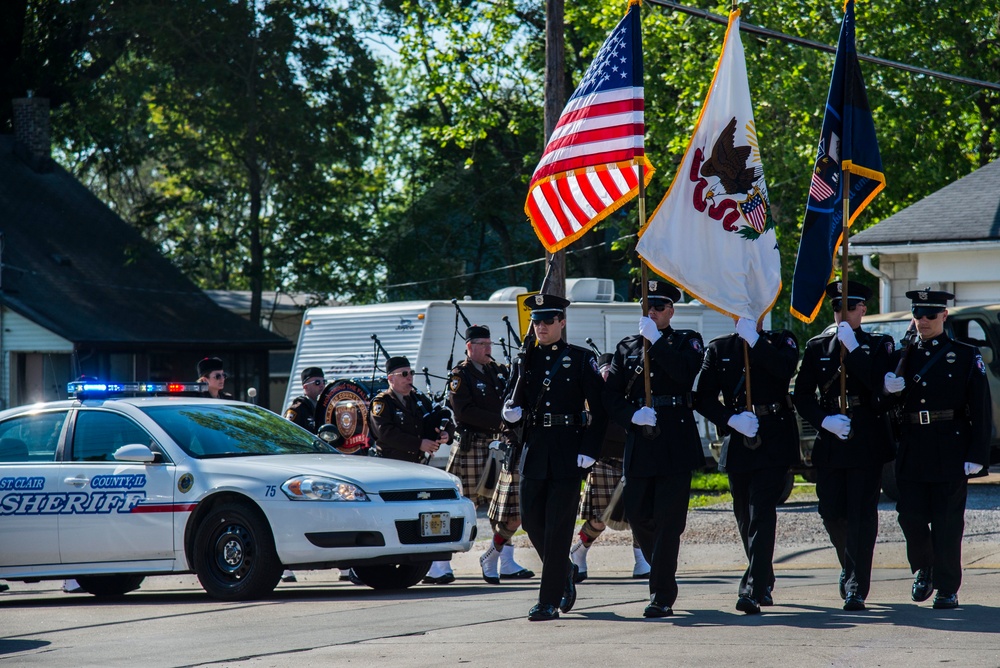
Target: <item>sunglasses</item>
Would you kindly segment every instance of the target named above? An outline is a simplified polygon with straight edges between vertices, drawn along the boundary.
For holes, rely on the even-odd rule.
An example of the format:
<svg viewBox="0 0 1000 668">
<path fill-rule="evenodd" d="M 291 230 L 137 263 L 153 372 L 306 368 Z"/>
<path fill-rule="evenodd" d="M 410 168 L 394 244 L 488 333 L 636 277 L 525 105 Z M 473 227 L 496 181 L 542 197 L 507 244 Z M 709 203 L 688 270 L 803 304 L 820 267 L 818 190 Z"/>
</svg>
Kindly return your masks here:
<svg viewBox="0 0 1000 668">
<path fill-rule="evenodd" d="M 215 380 L 221 380 L 227 378 L 227 374 L 221 372 L 219 373 L 214 373 L 209 376 L 210 379 Z"/>
<path fill-rule="evenodd" d="M 396 375 L 402 377 L 402 378 L 415 377 L 416 372 L 410 370 L 406 371 L 393 372 L 391 375 Z"/>
<path fill-rule="evenodd" d="M 325 384 L 325 379 L 314 379 L 316 380 L 308 381 L 302 384 L 305 386 L 312 385 L 317 386 L 321 386 Z"/>
<path fill-rule="evenodd" d="M 941 311 L 936 309 L 930 309 L 917 307 L 912 310 L 913 318 L 917 320 L 921 319 L 936 320 Z"/>
<path fill-rule="evenodd" d="M 665 310 L 669 307 L 672 308 L 674 303 L 667 301 L 659 301 L 655 302 L 649 302 L 649 311 L 656 311 L 661 312 Z"/>
<path fill-rule="evenodd" d="M 559 318 L 553 317 L 549 317 L 551 318 L 532 320 L 532 325 L 543 325 L 550 326 L 554 324 Z"/>
<path fill-rule="evenodd" d="M 837 313 L 841 312 L 842 308 L 842 300 L 834 300 L 832 303 L 833 312 Z M 847 311 L 853 311 L 861 304 L 865 302 L 861 301 L 856 301 L 854 302 L 848 301 Z"/>
</svg>

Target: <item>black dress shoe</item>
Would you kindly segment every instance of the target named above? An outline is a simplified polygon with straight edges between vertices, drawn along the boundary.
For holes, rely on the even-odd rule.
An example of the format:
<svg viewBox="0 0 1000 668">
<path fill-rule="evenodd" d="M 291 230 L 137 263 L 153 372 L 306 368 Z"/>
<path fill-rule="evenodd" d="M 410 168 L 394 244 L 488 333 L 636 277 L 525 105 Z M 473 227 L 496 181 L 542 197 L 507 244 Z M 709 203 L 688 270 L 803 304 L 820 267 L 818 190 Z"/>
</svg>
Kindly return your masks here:
<svg viewBox="0 0 1000 668">
<path fill-rule="evenodd" d="M 564 593 L 558 609 L 567 614 L 572 609 L 575 604 L 577 595 L 575 581 L 578 574 L 578 566 L 571 562 L 571 567 L 567 577 Z"/>
<path fill-rule="evenodd" d="M 537 604 L 529 611 L 528 620 L 531 621 L 544 621 L 559 619 L 559 612 L 555 606 L 549 605 Z"/>
<path fill-rule="evenodd" d="M 940 593 L 933 600 L 933 609 L 953 609 L 958 607 L 959 605 L 957 594 L 944 595 Z"/>
<path fill-rule="evenodd" d="M 842 600 L 847 600 L 846 581 L 847 576 L 846 574 L 846 570 L 842 569 L 839 580 L 839 593 Z"/>
<path fill-rule="evenodd" d="M 736 606 L 737 610 L 749 615 L 752 614 L 758 614 L 761 612 L 759 603 L 747 595 L 741 595 L 738 599 Z"/>
<path fill-rule="evenodd" d="M 448 584 L 456 580 L 454 573 L 448 573 L 437 577 L 427 576 L 422 579 L 422 584 L 430 584 L 439 585 Z"/>
<path fill-rule="evenodd" d="M 933 592 L 932 569 L 921 569 L 916 572 L 912 586 L 911 599 L 915 602 L 922 602 L 928 599 Z"/>
<path fill-rule="evenodd" d="M 864 599 L 856 593 L 849 593 L 846 597 L 843 607 L 844 611 L 861 611 L 866 609 Z"/>
<path fill-rule="evenodd" d="M 499 573 L 499 579 L 527 579 L 531 578 L 535 576 L 534 572 L 525 568 L 520 569 L 520 570 L 510 574 Z"/>
<path fill-rule="evenodd" d="M 771 587 L 770 586 L 762 597 L 759 603 L 760 606 L 765 607 L 773 606 L 774 604 Z"/>
<path fill-rule="evenodd" d="M 652 602 L 644 609 L 643 616 L 646 618 L 661 618 L 673 615 L 671 607 L 662 605 L 654 602 Z"/>
</svg>

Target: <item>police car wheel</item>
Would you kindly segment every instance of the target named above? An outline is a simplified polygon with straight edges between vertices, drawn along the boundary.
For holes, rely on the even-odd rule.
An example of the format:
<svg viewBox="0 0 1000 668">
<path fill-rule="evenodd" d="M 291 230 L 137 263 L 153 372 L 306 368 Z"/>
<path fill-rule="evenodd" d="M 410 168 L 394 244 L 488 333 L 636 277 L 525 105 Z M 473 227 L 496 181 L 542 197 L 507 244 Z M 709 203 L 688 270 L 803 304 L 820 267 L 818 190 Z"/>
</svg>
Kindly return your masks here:
<svg viewBox="0 0 1000 668">
<path fill-rule="evenodd" d="M 138 589 L 146 576 L 141 575 L 123 574 L 121 575 L 76 576 L 77 582 L 83 590 L 97 597 L 117 597 Z"/>
<path fill-rule="evenodd" d="M 365 585 L 377 590 L 405 589 L 415 585 L 423 579 L 430 567 L 432 562 L 428 561 L 423 561 L 404 564 L 392 564 L 369 566 L 357 566 L 353 568 L 356 575 Z"/>
<path fill-rule="evenodd" d="M 283 568 L 277 555 L 269 526 L 259 511 L 242 503 L 226 503 L 213 510 L 200 525 L 194 543 L 193 566 L 200 582 L 208 594 L 215 598 L 225 600 L 247 600 L 263 597 L 270 593 L 279 582 Z"/>
</svg>

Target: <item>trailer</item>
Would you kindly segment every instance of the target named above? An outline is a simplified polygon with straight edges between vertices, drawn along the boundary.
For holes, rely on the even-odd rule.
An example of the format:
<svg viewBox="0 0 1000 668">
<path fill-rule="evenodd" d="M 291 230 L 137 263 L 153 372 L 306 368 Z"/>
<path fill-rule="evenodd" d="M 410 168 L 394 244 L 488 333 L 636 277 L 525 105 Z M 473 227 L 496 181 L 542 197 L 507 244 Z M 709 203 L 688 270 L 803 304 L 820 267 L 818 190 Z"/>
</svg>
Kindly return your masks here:
<svg viewBox="0 0 1000 668">
<path fill-rule="evenodd" d="M 296 379 L 305 367 L 315 366 L 323 369 L 328 380 L 352 380 L 370 386 L 373 380 L 384 388 L 383 359 L 373 335 L 390 356 L 407 356 L 418 376 L 414 387 L 432 393 L 444 392 L 450 369 L 465 355 L 463 335 L 465 325 L 452 301 L 426 300 L 352 306 L 312 307 L 305 312 L 289 378 Z M 637 332 L 641 312 L 640 303 L 607 301 L 572 301 L 567 310 L 567 338 L 570 343 L 586 347 L 588 337 L 601 352 L 613 352 L 619 340 Z M 470 323 L 489 326 L 498 363 L 506 363 L 499 340 L 511 346 L 505 316 L 519 336 L 518 303 L 513 300 L 466 300 L 456 302 Z M 692 329 L 700 332 L 705 341 L 734 331 L 733 320 L 697 302 L 676 304 L 671 324 L 676 329 Z M 707 462 L 713 462 L 709 448 L 715 430 L 696 413 Z M 300 393 L 294 379 L 289 385 L 284 406 Z M 437 460 L 447 457 L 446 448 L 441 448 Z M 420 373 L 425 367 L 429 376 L 429 385 Z M 509 291 L 497 291 L 505 297 Z"/>
</svg>

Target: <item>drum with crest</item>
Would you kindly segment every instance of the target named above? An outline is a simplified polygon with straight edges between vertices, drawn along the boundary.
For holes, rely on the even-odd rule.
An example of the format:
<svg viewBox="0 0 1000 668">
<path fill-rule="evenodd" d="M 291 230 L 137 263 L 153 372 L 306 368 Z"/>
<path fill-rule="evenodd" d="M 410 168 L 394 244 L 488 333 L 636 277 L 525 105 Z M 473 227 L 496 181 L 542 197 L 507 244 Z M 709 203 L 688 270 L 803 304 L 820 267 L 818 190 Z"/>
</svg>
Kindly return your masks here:
<svg viewBox="0 0 1000 668">
<path fill-rule="evenodd" d="M 315 415 L 316 424 L 320 425 L 319 436 L 329 443 L 338 451 L 345 454 L 364 454 L 370 446 L 369 435 L 368 409 L 372 398 L 377 394 L 389 386 L 384 376 L 375 380 L 354 378 L 335 380 L 327 384 L 318 397 Z"/>
</svg>

